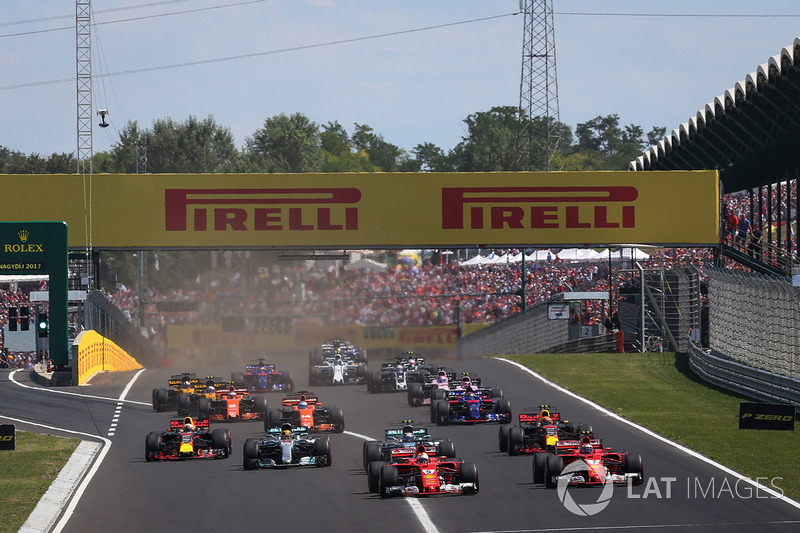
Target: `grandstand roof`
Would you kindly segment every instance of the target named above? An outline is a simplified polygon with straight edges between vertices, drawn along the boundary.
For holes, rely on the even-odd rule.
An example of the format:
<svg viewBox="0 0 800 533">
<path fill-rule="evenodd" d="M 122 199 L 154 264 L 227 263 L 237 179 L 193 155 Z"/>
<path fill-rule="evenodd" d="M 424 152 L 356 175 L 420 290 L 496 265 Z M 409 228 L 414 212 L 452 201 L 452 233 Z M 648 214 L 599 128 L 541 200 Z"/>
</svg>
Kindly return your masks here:
<svg viewBox="0 0 800 533">
<path fill-rule="evenodd" d="M 653 170 L 718 169 L 725 192 L 734 192 L 789 179 L 788 172 L 798 167 L 800 152 L 797 148 L 800 137 L 800 36 L 789 46 L 785 47 L 723 93 L 715 98 L 693 116 L 629 164 L 629 171 Z"/>
</svg>

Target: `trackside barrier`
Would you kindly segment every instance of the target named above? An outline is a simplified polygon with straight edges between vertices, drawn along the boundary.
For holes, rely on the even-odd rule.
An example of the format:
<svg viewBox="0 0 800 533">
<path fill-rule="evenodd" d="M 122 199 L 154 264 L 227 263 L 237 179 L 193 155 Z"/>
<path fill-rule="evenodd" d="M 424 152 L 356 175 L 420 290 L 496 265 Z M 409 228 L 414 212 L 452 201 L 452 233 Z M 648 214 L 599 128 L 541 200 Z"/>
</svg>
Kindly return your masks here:
<svg viewBox="0 0 800 533">
<path fill-rule="evenodd" d="M 84 384 L 88 378 L 97 373 L 103 371 L 109 372 L 135 370 L 142 368 L 142 365 L 112 341 L 91 330 L 80 333 L 72 347 L 77 346 L 77 384 Z"/>
<path fill-rule="evenodd" d="M 706 381 L 729 390 L 734 391 L 749 397 L 767 402 L 793 404 L 796 409 L 800 409 L 800 381 L 764 370 L 753 368 L 717 354 L 709 353 L 690 340 L 689 360 L 690 366 L 695 373 Z"/>
</svg>

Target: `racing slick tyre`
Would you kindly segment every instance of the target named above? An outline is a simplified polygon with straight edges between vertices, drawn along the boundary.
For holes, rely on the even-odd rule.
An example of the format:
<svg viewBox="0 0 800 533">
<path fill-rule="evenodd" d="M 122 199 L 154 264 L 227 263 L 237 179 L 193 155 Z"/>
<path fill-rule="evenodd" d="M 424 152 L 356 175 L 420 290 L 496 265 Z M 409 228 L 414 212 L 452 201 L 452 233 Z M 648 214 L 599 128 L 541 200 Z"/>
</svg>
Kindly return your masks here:
<svg viewBox="0 0 800 533">
<path fill-rule="evenodd" d="M 379 486 L 378 490 L 381 498 L 387 498 L 391 496 L 387 490 L 390 487 L 399 485 L 399 476 L 397 467 L 388 465 L 390 466 L 383 466 L 380 471 Z"/>
<path fill-rule="evenodd" d="M 265 432 L 268 432 L 270 428 L 279 426 L 282 415 L 282 411 L 277 409 L 271 409 L 273 410 L 268 410 L 264 419 L 264 428 Z"/>
<path fill-rule="evenodd" d="M 508 436 L 510 425 L 506 424 L 499 425 L 498 439 L 499 447 L 500 452 L 508 452 Z"/>
<path fill-rule="evenodd" d="M 435 388 L 431 390 L 431 399 L 432 401 L 441 399 L 445 399 L 446 395 L 446 393 L 443 389 L 437 388 Z"/>
<path fill-rule="evenodd" d="M 383 461 L 376 461 L 368 463 L 367 468 L 368 488 L 370 493 L 377 493 L 379 489 L 380 472 L 383 467 L 387 465 L 387 462 Z"/>
<path fill-rule="evenodd" d="M 638 474 L 638 478 L 632 478 L 632 485 L 642 485 L 644 478 L 643 462 L 640 454 L 633 454 L 627 453 L 625 461 L 625 473 L 633 473 Z"/>
<path fill-rule="evenodd" d="M 378 441 L 365 441 L 363 447 L 363 466 L 366 472 L 368 465 L 372 462 L 379 461 L 382 459 L 381 448 L 381 443 Z"/>
<path fill-rule="evenodd" d="M 496 401 L 496 408 L 495 412 L 499 417 L 504 415 L 510 423 L 512 414 L 511 405 L 509 400 L 501 398 Z"/>
<path fill-rule="evenodd" d="M 197 406 L 198 408 L 198 415 L 202 418 L 206 418 L 210 417 L 211 411 L 211 401 L 207 398 L 199 398 Z"/>
<path fill-rule="evenodd" d="M 356 375 L 358 379 L 362 379 L 366 378 L 367 374 L 367 369 L 365 365 L 359 364 L 356 368 Z"/>
<path fill-rule="evenodd" d="M 314 443 L 314 453 L 315 457 L 324 457 L 325 459 L 322 464 L 318 464 L 317 466 L 331 466 L 332 462 L 331 443 L 329 436 L 325 436 L 316 439 Z"/>
<path fill-rule="evenodd" d="M 546 488 L 554 488 L 557 484 L 555 477 L 559 476 L 563 470 L 563 460 L 561 457 L 553 455 L 548 455 L 545 464 L 544 481 Z"/>
<path fill-rule="evenodd" d="M 446 440 L 439 443 L 437 447 L 437 455 L 442 456 L 449 458 L 456 458 L 456 451 L 454 443 L 450 440 Z"/>
<path fill-rule="evenodd" d="M 504 394 L 501 388 L 496 387 L 491 390 L 491 396 L 494 398 L 504 398 Z"/>
<path fill-rule="evenodd" d="M 146 461 L 150 462 L 156 460 L 156 456 L 160 450 L 161 442 L 161 432 L 152 432 L 146 436 L 145 451 L 145 457 Z"/>
<path fill-rule="evenodd" d="M 546 462 L 550 454 L 546 453 L 534 453 L 532 463 L 532 477 L 534 485 L 544 483 L 546 468 Z"/>
<path fill-rule="evenodd" d="M 310 386 L 316 386 L 320 384 L 320 378 L 319 376 L 320 372 L 318 368 L 312 367 L 309 371 L 309 377 L 308 381 Z"/>
<path fill-rule="evenodd" d="M 229 430 L 225 429 L 214 429 L 212 432 L 212 447 L 215 449 L 223 449 L 225 453 L 219 457 L 223 459 L 230 457 L 232 449 L 232 439 Z"/>
<path fill-rule="evenodd" d="M 231 381 L 235 383 L 237 385 L 244 385 L 244 373 L 240 372 L 232 372 L 231 375 Z"/>
<path fill-rule="evenodd" d="M 370 393 L 374 393 L 373 394 L 382 392 L 381 375 L 379 372 L 371 372 L 368 377 L 369 386 L 368 388 Z"/>
<path fill-rule="evenodd" d="M 167 410 L 168 406 L 168 402 L 169 394 L 166 389 L 154 389 L 154 407 L 157 412 L 161 412 Z"/>
<path fill-rule="evenodd" d="M 243 448 L 243 468 L 246 470 L 252 470 L 258 468 L 258 439 L 248 438 L 245 442 Z"/>
<path fill-rule="evenodd" d="M 447 417 L 450 413 L 450 404 L 445 400 L 437 400 L 435 406 L 435 410 L 436 422 L 437 426 L 443 426 L 447 424 Z"/>
<path fill-rule="evenodd" d="M 525 436 L 523 428 L 517 426 L 509 427 L 507 438 L 507 448 L 508 454 L 513 456 L 520 454 L 520 448 L 525 446 Z"/>
<path fill-rule="evenodd" d="M 460 483 L 475 483 L 475 493 L 477 494 L 479 491 L 479 477 L 477 469 L 476 464 L 471 462 L 461 463 L 461 470 Z"/>
<path fill-rule="evenodd" d="M 287 391 L 292 391 L 294 388 L 294 382 L 292 377 L 290 373 L 286 372 L 284 372 L 281 376 L 281 383 L 287 386 Z"/>
<path fill-rule="evenodd" d="M 436 423 L 436 406 L 439 401 L 440 400 L 436 400 L 432 399 L 429 406 L 430 414 L 430 422 L 432 423 Z"/>
<path fill-rule="evenodd" d="M 189 394 L 185 393 L 179 393 L 177 400 L 177 413 L 180 415 L 192 412 L 191 411 L 191 398 Z"/>
<path fill-rule="evenodd" d="M 269 412 L 268 405 L 268 400 L 266 396 L 262 395 L 259 395 L 254 397 L 254 411 L 264 420 L 266 420 Z"/>
<path fill-rule="evenodd" d="M 421 405 L 424 398 L 424 395 L 421 383 L 410 383 L 409 385 L 407 394 L 408 404 L 413 407 L 417 407 Z"/>
<path fill-rule="evenodd" d="M 330 410 L 330 416 L 331 424 L 335 427 L 334 432 L 339 433 L 343 433 L 345 430 L 345 424 L 344 415 L 342 409 L 337 407 L 332 407 Z"/>
</svg>

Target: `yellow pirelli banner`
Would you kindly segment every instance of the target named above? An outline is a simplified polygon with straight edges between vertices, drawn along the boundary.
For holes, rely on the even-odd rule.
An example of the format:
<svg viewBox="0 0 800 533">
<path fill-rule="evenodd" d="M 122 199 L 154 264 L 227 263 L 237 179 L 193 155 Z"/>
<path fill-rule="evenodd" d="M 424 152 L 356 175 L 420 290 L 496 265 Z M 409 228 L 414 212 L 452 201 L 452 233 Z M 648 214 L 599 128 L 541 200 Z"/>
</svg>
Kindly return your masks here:
<svg viewBox="0 0 800 533">
<path fill-rule="evenodd" d="M 652 172 L 451 173 L 138 175 L 1 175 L 0 180 L 5 197 L 15 199 L 4 204 L 1 220 L 63 220 L 69 224 L 70 248 L 91 245 L 98 248 L 134 248 L 275 247 L 280 248 L 547 245 L 582 245 L 620 243 L 674 245 L 718 243 L 719 233 L 719 184 L 717 171 L 670 171 Z"/>
<path fill-rule="evenodd" d="M 306 352 L 335 337 L 360 346 L 368 351 L 387 348 L 425 352 L 449 352 L 457 350 L 458 330 L 456 325 L 441 326 L 397 327 L 345 325 L 331 326 L 293 325 L 285 331 L 272 334 L 245 332 L 222 331 L 219 326 L 167 325 L 167 356 L 172 357 L 193 354 L 213 355 L 230 353 L 236 351 L 246 354 L 258 353 L 257 358 L 284 353 Z M 486 325 L 469 325 L 469 332 L 480 329 Z"/>
</svg>

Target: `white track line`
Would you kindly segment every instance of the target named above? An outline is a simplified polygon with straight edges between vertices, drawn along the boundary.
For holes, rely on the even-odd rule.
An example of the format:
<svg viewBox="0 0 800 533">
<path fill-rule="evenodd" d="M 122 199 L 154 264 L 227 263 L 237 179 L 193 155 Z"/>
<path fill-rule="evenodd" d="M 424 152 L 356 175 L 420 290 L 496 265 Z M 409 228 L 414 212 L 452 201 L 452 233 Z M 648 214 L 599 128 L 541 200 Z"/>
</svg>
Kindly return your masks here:
<svg viewBox="0 0 800 533">
<path fill-rule="evenodd" d="M 426 533 L 438 533 L 439 531 L 427 513 L 419 500 L 413 497 L 403 498 L 409 505 Z M 350 435 L 367 441 L 378 440 L 368 436 L 349 431 L 344 431 L 344 434 Z"/>
<path fill-rule="evenodd" d="M 537 379 L 563 393 L 574 398 L 599 411 L 654 438 L 679 450 L 753 486 L 770 494 L 774 499 L 778 499 L 800 510 L 800 503 L 741 474 L 715 461 L 664 437 L 648 429 L 622 417 L 606 409 L 599 405 L 576 394 L 548 380 L 539 374 L 519 363 L 505 358 L 497 357 L 496 359 L 515 366 L 528 373 Z"/>
<path fill-rule="evenodd" d="M 57 390 L 57 388 L 26 385 L 14 379 L 14 374 L 24 370 L 20 369 L 11 372 L 9 375 L 9 380 L 16 385 L 28 389 L 66 395 L 78 396 L 86 398 L 94 399 L 117 402 L 121 402 L 133 404 L 150 406 L 151 403 L 124 399 L 125 394 L 126 395 L 132 384 L 145 369 L 141 369 L 132 379 L 128 386 L 120 398 L 115 398 L 89 395 L 78 392 L 65 391 Z"/>
</svg>

